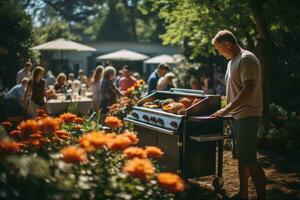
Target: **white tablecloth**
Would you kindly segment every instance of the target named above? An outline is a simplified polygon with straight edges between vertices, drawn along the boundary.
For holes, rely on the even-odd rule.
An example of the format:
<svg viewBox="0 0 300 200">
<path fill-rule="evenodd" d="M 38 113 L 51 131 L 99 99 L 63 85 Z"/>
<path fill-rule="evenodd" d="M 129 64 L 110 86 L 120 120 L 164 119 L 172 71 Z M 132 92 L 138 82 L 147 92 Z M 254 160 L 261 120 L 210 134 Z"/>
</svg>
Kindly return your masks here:
<svg viewBox="0 0 300 200">
<path fill-rule="evenodd" d="M 56 115 L 61 114 L 65 112 L 67 112 L 69 105 L 71 102 L 70 100 L 63 100 L 65 101 L 60 100 L 56 100 L 52 99 L 52 100 L 47 101 L 45 105 L 47 113 L 51 115 Z M 76 102 L 77 103 L 76 112 L 78 114 L 88 114 L 89 112 L 92 108 L 92 99 L 88 98 L 85 98 L 74 101 L 74 99 L 72 102 Z"/>
</svg>

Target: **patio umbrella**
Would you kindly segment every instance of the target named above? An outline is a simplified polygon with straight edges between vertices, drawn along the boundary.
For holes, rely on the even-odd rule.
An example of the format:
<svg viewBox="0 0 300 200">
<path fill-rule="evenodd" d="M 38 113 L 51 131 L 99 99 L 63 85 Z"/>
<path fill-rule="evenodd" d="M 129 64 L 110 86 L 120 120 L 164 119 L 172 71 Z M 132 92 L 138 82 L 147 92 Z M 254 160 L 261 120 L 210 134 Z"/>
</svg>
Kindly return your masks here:
<svg viewBox="0 0 300 200">
<path fill-rule="evenodd" d="M 103 55 L 97 57 L 97 60 L 102 60 L 119 61 L 139 61 L 144 60 L 148 58 L 150 58 L 149 57 L 143 54 L 128 50 L 124 49 L 115 52 Z"/>
<path fill-rule="evenodd" d="M 55 51 L 60 51 L 61 53 L 61 66 L 63 66 L 63 52 L 66 51 L 96 51 L 96 49 L 92 47 L 87 46 L 79 43 L 64 39 L 65 38 L 61 38 L 36 46 L 31 48 L 31 50 L 36 50 Z"/>
<path fill-rule="evenodd" d="M 166 63 L 171 64 L 175 63 L 175 61 L 173 57 L 172 56 L 163 54 L 163 55 L 156 56 L 149 59 L 144 62 L 147 64 L 155 64 Z"/>
</svg>

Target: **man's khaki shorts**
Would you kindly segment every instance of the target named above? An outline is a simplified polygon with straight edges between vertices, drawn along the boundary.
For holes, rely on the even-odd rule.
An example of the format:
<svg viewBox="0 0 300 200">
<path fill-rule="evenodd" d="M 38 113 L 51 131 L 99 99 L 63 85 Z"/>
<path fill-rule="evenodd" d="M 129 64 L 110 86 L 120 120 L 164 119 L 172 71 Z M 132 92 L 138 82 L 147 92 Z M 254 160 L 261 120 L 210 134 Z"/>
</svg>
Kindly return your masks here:
<svg viewBox="0 0 300 200">
<path fill-rule="evenodd" d="M 237 119 L 233 119 L 232 122 L 232 127 L 233 133 L 235 137 L 236 143 L 236 155 L 239 162 L 247 164 L 255 163 L 257 161 L 256 150 L 256 143 L 261 117 L 245 117 L 247 118 Z"/>
</svg>

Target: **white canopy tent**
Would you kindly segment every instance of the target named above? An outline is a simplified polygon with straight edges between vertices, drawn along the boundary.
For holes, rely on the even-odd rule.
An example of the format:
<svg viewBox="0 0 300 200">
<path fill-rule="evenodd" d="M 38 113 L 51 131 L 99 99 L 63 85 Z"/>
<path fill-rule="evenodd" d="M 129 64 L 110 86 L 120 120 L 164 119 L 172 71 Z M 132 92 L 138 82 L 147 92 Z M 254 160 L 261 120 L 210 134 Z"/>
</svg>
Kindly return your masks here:
<svg viewBox="0 0 300 200">
<path fill-rule="evenodd" d="M 64 39 L 65 38 L 60 38 L 55 40 L 36 46 L 31 48 L 31 50 L 35 50 L 54 51 L 60 51 L 61 53 L 61 67 L 63 64 L 63 52 L 66 51 L 96 51 L 96 49 L 92 47 L 87 46 L 79 43 Z"/>
<path fill-rule="evenodd" d="M 174 64 L 175 62 L 174 58 L 173 57 L 169 55 L 164 54 L 162 55 L 156 56 L 149 59 L 144 62 L 147 64 L 158 64 L 163 63 Z"/>
<path fill-rule="evenodd" d="M 149 57 L 143 54 L 128 50 L 124 49 L 122 50 L 121 50 L 107 54 L 103 55 L 97 57 L 97 60 L 101 60 L 118 61 L 142 61 L 148 58 L 150 58 Z"/>
</svg>

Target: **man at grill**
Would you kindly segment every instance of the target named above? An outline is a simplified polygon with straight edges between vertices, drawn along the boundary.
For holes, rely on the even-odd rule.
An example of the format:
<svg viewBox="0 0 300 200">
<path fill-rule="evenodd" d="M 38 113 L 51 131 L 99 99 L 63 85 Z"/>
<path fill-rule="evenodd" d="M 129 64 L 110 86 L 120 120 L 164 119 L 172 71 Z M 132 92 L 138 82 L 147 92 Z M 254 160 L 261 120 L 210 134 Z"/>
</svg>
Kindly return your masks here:
<svg viewBox="0 0 300 200">
<path fill-rule="evenodd" d="M 149 77 L 148 82 L 148 88 L 147 93 L 148 95 L 156 91 L 157 89 L 157 87 L 158 79 L 159 81 L 160 77 L 164 77 L 169 71 L 169 66 L 166 64 L 159 64 L 156 70 L 153 72 L 152 73 Z"/>
<path fill-rule="evenodd" d="M 217 111 L 211 116 L 221 117 L 230 113 L 233 117 L 232 125 L 233 127 L 233 133 L 235 134 L 237 145 L 237 149 L 238 167 L 240 184 L 239 193 L 230 198 L 232 199 L 239 200 L 248 199 L 248 180 L 251 176 L 255 186 L 258 200 L 265 200 L 266 191 L 265 190 L 266 183 L 263 169 L 258 165 L 256 157 L 256 141 L 261 115 L 262 117 L 262 103 L 261 66 L 257 57 L 252 53 L 240 47 L 235 36 L 229 30 L 222 30 L 212 39 L 212 43 L 220 55 L 230 60 L 227 66 L 227 71 L 225 76 L 226 84 L 226 93 L 228 105 L 224 108 Z"/>
</svg>

